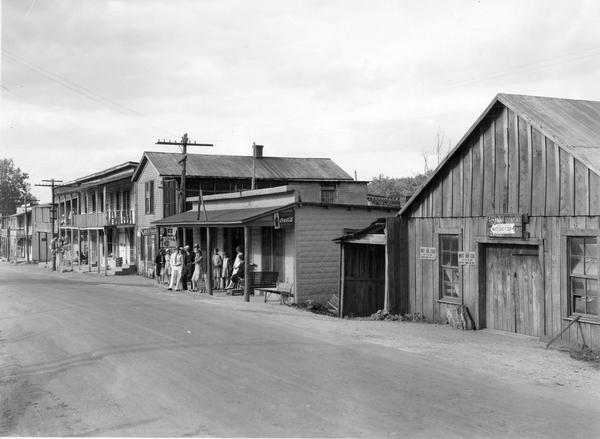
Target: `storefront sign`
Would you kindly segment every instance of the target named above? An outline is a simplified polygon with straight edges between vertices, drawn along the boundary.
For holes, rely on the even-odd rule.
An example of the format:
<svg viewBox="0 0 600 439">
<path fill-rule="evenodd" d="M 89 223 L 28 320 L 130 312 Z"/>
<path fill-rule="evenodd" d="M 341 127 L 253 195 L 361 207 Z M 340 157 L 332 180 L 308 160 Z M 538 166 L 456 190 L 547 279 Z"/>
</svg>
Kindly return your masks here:
<svg viewBox="0 0 600 439">
<path fill-rule="evenodd" d="M 283 227 L 289 227 L 293 226 L 294 222 L 294 211 L 286 211 L 284 212 L 274 212 L 274 228 L 279 229 Z"/>
<path fill-rule="evenodd" d="M 154 228 L 144 228 L 146 229 L 141 229 L 141 235 L 146 236 L 152 235 L 156 234 L 156 229 Z"/>
<path fill-rule="evenodd" d="M 488 237 L 523 238 L 523 220 L 521 215 L 494 215 L 487 217 L 487 223 Z"/>
<path fill-rule="evenodd" d="M 474 252 L 458 252 L 458 264 L 461 265 L 476 265 L 476 253 Z"/>
<path fill-rule="evenodd" d="M 420 259 L 423 260 L 436 260 L 437 258 L 437 252 L 435 247 L 420 247 Z"/>
</svg>

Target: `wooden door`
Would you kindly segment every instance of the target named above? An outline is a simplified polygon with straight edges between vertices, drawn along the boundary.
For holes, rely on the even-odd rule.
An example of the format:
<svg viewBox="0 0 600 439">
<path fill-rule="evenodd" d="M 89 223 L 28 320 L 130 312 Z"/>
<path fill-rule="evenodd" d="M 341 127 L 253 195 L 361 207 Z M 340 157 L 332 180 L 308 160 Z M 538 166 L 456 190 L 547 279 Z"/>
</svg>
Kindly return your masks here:
<svg viewBox="0 0 600 439">
<path fill-rule="evenodd" d="M 370 315 L 384 308 L 385 292 L 385 246 L 381 245 L 357 244 L 345 244 L 345 250 L 343 300 L 343 316 L 350 315 L 358 317 Z"/>
<path fill-rule="evenodd" d="M 542 279 L 537 246 L 521 246 L 495 245 L 486 247 L 486 324 L 488 328 L 534 336 L 540 336 L 539 328 L 542 317 L 540 302 L 543 298 Z"/>
</svg>

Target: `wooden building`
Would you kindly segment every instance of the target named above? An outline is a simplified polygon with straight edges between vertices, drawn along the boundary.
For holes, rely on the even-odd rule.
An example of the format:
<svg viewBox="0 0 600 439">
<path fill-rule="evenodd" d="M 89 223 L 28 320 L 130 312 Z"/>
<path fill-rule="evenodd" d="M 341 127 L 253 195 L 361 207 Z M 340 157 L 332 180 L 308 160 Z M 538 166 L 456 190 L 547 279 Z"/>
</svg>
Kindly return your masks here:
<svg viewBox="0 0 600 439">
<path fill-rule="evenodd" d="M 323 203 L 311 183 L 298 183 L 273 188 L 252 190 L 228 194 L 206 196 L 200 213 L 197 202 L 192 210 L 153 222 L 159 229 L 159 235 L 164 237 L 164 230 L 189 229 L 194 240 L 189 244 L 200 244 L 203 254 L 210 254 L 215 247 L 226 252 L 229 257 L 235 257 L 235 247 L 239 246 L 244 253 L 247 263 L 257 271 L 276 271 L 279 281 L 292 284 L 296 303 L 302 303 L 308 300 L 325 303 L 338 292 L 340 258 L 339 247 L 332 241 L 347 229 L 354 229 L 383 215 L 392 215 L 395 210 L 389 208 L 369 206 L 365 203 L 361 204 Z M 180 239 L 163 238 L 163 244 L 176 243 Z M 211 258 L 204 258 L 209 263 Z"/>
<path fill-rule="evenodd" d="M 23 206 L 18 207 L 15 214 L 1 217 L 0 240 L 0 258 L 15 261 L 42 262 L 48 262 L 51 258 L 51 253 L 49 249 L 49 245 L 52 238 L 52 234 L 50 216 L 51 204 L 28 204 L 27 207 Z"/>
<path fill-rule="evenodd" d="M 65 244 L 59 262 L 68 265 L 76 265 L 81 269 L 99 271 L 108 269 L 115 273 L 124 274 L 135 272 L 135 209 L 134 186 L 131 179 L 138 162 L 126 162 L 107 169 L 85 176 L 58 186 L 55 190 L 55 201 L 57 205 L 57 220 L 59 235 Z"/>
<path fill-rule="evenodd" d="M 240 192 L 255 189 L 264 189 L 291 184 L 302 184 L 305 196 L 313 200 L 327 204 L 367 204 L 367 182 L 355 180 L 329 158 L 305 158 L 265 156 L 261 145 L 254 145 L 253 154 L 247 156 L 187 154 L 186 203 L 186 211 L 192 207 L 192 200 L 197 200 L 200 192 L 206 196 Z M 136 234 L 138 246 L 138 261 L 139 273 L 152 276 L 157 249 L 166 237 L 158 235 L 154 222 L 180 213 L 181 153 L 145 152 L 133 176 L 133 182 L 136 189 Z M 196 242 L 192 226 L 182 226 L 176 229 L 178 243 L 190 245 Z M 237 229 L 226 228 L 224 239 L 230 252 L 242 241 L 241 232 Z M 163 229 L 170 233 L 172 229 Z"/>
<path fill-rule="evenodd" d="M 494 99 L 427 181 L 394 218 L 388 220 L 385 231 L 387 250 L 386 294 L 387 309 L 394 312 L 422 313 L 429 321 L 445 322 L 458 305 L 466 306 L 473 318 L 476 328 L 487 328 L 544 338 L 557 334 L 579 315 L 580 323 L 570 327 L 562 338 L 595 347 L 600 347 L 600 320 L 598 298 L 600 273 L 600 102 L 500 94 Z"/>
</svg>

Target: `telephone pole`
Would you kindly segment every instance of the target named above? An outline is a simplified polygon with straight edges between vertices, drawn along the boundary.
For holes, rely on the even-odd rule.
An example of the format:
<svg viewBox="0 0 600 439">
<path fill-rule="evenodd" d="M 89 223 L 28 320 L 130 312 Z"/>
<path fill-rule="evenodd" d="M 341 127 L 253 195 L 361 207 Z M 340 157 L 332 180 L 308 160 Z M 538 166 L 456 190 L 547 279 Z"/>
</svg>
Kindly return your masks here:
<svg viewBox="0 0 600 439">
<path fill-rule="evenodd" d="M 28 217 L 27 203 L 28 201 L 27 192 L 25 192 L 24 197 L 24 217 L 25 239 L 25 246 L 26 260 L 29 265 L 30 260 L 29 249 L 29 237 L 28 233 L 29 227 L 28 220 L 27 215 Z"/>
<path fill-rule="evenodd" d="M 181 183 L 180 190 L 181 196 L 179 208 L 179 213 L 185 212 L 186 186 L 186 172 L 187 150 L 187 146 L 194 146 L 213 147 L 213 144 L 206 144 L 189 141 L 187 133 L 185 133 L 182 137 L 181 141 L 162 140 L 158 140 L 155 144 L 162 145 L 175 145 L 180 146 L 182 153 L 182 158 L 177 162 L 182 166 L 181 179 Z"/>
<path fill-rule="evenodd" d="M 47 187 L 51 187 L 51 219 L 52 241 L 54 244 L 55 232 L 56 209 L 55 200 L 55 191 L 56 183 L 61 183 L 64 181 L 53 179 L 48 179 L 42 180 L 43 184 L 35 184 L 35 186 Z M 56 272 L 56 252 L 52 248 L 52 270 Z"/>
</svg>

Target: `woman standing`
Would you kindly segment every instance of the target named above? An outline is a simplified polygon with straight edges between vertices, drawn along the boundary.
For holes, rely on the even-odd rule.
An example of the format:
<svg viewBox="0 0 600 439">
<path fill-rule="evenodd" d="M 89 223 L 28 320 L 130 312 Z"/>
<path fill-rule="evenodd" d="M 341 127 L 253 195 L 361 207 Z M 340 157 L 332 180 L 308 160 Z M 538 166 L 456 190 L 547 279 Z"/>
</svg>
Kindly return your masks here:
<svg viewBox="0 0 600 439">
<path fill-rule="evenodd" d="M 165 261 L 164 270 L 163 268 L 162 283 L 164 284 L 168 283 L 170 278 L 171 272 L 171 249 L 167 248 L 165 252 L 164 261 Z"/>
<path fill-rule="evenodd" d="M 211 263 L 212 261 L 212 284 L 215 288 L 219 288 L 220 280 L 222 269 L 222 263 L 223 259 L 219 253 L 219 249 L 215 248 L 213 252 L 212 258 Z"/>
<path fill-rule="evenodd" d="M 222 289 L 226 288 L 226 286 L 228 283 L 231 273 L 231 259 L 230 259 L 225 251 L 222 252 L 223 257 L 222 262 L 222 269 L 220 287 Z"/>
<path fill-rule="evenodd" d="M 202 267 L 203 257 L 202 253 L 198 244 L 196 244 L 195 248 L 194 271 L 191 280 L 192 286 L 191 291 L 198 291 L 198 283 L 201 277 L 203 268 Z"/>
<path fill-rule="evenodd" d="M 158 284 L 161 284 L 163 272 L 162 270 L 164 266 L 165 262 L 164 250 L 160 247 L 155 258 L 155 276 Z"/>
</svg>

